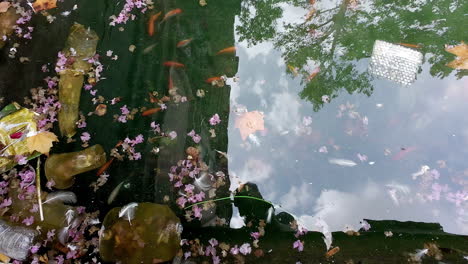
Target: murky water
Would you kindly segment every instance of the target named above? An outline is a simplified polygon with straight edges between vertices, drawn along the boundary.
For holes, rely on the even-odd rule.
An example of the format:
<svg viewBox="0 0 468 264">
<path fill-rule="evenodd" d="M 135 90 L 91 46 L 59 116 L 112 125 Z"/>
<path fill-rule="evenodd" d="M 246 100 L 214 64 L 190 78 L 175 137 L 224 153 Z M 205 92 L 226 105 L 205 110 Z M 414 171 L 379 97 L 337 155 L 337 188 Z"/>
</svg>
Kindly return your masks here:
<svg viewBox="0 0 468 264">
<path fill-rule="evenodd" d="M 107 171 L 109 175 L 107 182 L 94 191 L 88 187 L 97 179 L 94 171 L 79 176 L 71 190 L 77 193 L 79 204 L 100 212 L 102 217 L 112 208 L 134 202 L 167 203 L 182 220 L 185 212 L 179 202 L 183 192 L 168 176 L 178 161 L 187 159 L 188 147 L 197 147 L 207 172 L 227 175 L 225 182 L 205 199 L 223 199 L 249 182 L 256 185 L 263 199 L 275 205 L 276 213 L 284 211 L 296 217 L 299 223 L 311 230 L 317 230 L 317 221 L 324 221 L 332 231 L 358 230 L 362 219 L 411 221 L 440 223 L 446 232 L 468 235 L 468 168 L 466 164 L 468 137 L 466 113 L 468 109 L 468 82 L 465 71 L 446 66 L 457 57 L 446 51 L 446 46 L 468 41 L 466 31 L 468 2 L 464 1 L 326 1 L 208 1 L 206 7 L 197 1 L 156 1 L 154 10 L 134 11 L 135 21 L 109 26 L 109 17 L 121 11 L 124 2 L 83 0 L 60 3 L 58 8 L 50 11 L 57 19 L 49 24 L 44 16 L 34 16 L 31 22 L 35 28 L 32 40 L 22 41 L 15 59 L 7 59 L 12 43 L 3 48 L 0 92 L 6 103 L 15 100 L 21 103 L 31 88 L 44 85 L 42 78 L 53 75 L 58 51 L 62 50 L 70 26 L 76 21 L 96 31 L 99 37 L 97 52 L 103 65 L 102 78 L 90 91 L 83 89 L 80 106 L 88 126 L 79 128 L 73 142 L 68 144 L 64 138 L 51 150 L 54 154 L 82 149 L 83 133 L 90 133 L 89 144 L 101 144 L 108 154 L 121 139 L 143 136 L 145 141 L 134 148 L 142 157 L 114 161 Z M 239 228 L 247 224 L 240 216 L 237 207 L 220 201 L 210 212 L 204 212 L 201 222 L 181 220 L 187 229 L 211 226 L 223 218 L 231 228 Z M 153 35 L 148 36 L 148 18 L 160 11 L 166 14 L 177 7 L 183 12 L 156 22 Z M 164 111 L 146 115 L 146 109 L 162 107 L 160 99 L 165 95 L 170 97 Z M 96 109 L 96 99 L 107 105 L 107 115 L 87 115 Z M 375 47 L 380 39 L 390 48 L 380 53 Z M 387 70 L 378 77 L 372 70 L 376 65 Z M 29 58 L 30 63 L 22 64 L 17 61 L 22 56 Z M 50 72 L 41 72 L 42 64 L 48 65 Z M 220 124 L 212 120 L 215 114 L 219 114 Z M 136 111 L 127 117 L 124 109 Z M 160 124 L 161 132 L 156 132 L 154 124 Z"/>
</svg>

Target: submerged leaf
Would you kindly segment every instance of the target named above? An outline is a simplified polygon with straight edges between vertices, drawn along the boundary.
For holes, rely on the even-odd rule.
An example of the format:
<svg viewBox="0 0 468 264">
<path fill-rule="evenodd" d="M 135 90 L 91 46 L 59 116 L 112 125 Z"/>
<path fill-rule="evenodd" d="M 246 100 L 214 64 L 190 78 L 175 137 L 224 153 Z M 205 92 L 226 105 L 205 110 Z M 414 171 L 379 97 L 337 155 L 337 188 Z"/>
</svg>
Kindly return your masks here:
<svg viewBox="0 0 468 264">
<path fill-rule="evenodd" d="M 43 154 L 47 154 L 49 153 L 52 146 L 52 142 L 57 141 L 58 143 L 58 139 L 55 134 L 51 132 L 46 131 L 37 134 L 33 136 L 27 138 L 26 142 L 30 152 L 37 151 Z"/>
<path fill-rule="evenodd" d="M 260 131 L 265 129 L 264 126 L 264 116 L 261 112 L 257 111 L 251 111 L 253 112 L 248 112 L 237 118 L 235 122 L 235 127 L 239 129 L 241 136 L 243 140 L 246 140 L 249 135 L 255 133 L 256 131 Z"/>
<path fill-rule="evenodd" d="M 466 44 L 462 41 L 461 44 L 454 46 L 446 46 L 445 50 L 448 52 L 453 54 L 457 56 L 458 57 L 454 60 L 448 63 L 447 66 L 456 69 L 468 69 L 468 45 Z"/>
<path fill-rule="evenodd" d="M 57 6 L 56 4 L 57 0 L 37 0 L 32 4 L 34 11 L 34 12 L 38 12 L 49 9 L 56 8 Z"/>
</svg>

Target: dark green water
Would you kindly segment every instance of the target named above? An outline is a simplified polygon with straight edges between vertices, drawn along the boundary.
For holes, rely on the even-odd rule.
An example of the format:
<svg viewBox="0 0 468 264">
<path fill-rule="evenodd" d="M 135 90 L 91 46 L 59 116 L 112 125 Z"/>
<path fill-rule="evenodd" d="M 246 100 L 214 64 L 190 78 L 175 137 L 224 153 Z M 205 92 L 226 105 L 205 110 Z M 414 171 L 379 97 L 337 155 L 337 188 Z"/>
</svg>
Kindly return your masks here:
<svg viewBox="0 0 468 264">
<path fill-rule="evenodd" d="M 175 141 L 137 145 L 143 159 L 135 161 L 114 162 L 109 171 L 109 181 L 94 194 L 87 186 L 95 180 L 95 171 L 80 175 L 72 190 L 77 192 L 79 203 L 104 214 L 112 207 L 143 201 L 162 203 L 165 195 L 169 195 L 171 207 L 181 216 L 185 213 L 174 204 L 178 194 L 173 192 L 168 177 L 169 168 L 185 157 L 185 148 L 197 145 L 186 134 L 193 129 L 203 138 L 200 144 L 203 159 L 213 172 L 221 170 L 231 179 L 218 191 L 216 198 L 226 197 L 242 183 L 254 183 L 263 197 L 294 216 L 310 230 L 317 230 L 316 219 L 323 219 L 334 232 L 349 226 L 359 229 L 361 219 L 412 221 L 440 223 L 446 232 L 462 235 L 468 234 L 468 168 L 466 164 L 468 137 L 466 113 L 468 109 L 467 70 L 455 70 L 445 65 L 456 57 L 445 51 L 445 45 L 455 45 L 467 40 L 468 2 L 452 0 L 428 1 L 360 1 L 354 9 L 347 1 L 317 1 L 315 14 L 306 22 L 306 17 L 311 7 L 309 1 L 260 0 L 256 1 L 210 1 L 202 8 L 197 1 L 155 1 L 155 9 L 144 14 L 135 11 L 136 19 L 123 25 L 109 26 L 109 17 L 120 12 L 124 1 L 106 0 L 83 0 L 62 2 L 58 9 L 49 11 L 58 17 L 51 25 L 40 15 L 31 20 L 36 27 L 32 41 L 21 45 L 18 53 L 32 60 L 24 65 L 7 58 L 7 47 L 2 50 L 0 92 L 7 100 L 22 101 L 32 87 L 43 86 L 41 65 L 55 62 L 57 52 L 62 49 L 71 24 L 76 21 L 96 31 L 100 39 L 98 49 L 104 68 L 104 79 L 97 84 L 97 94 L 109 100 L 118 96 L 123 97 L 120 103 L 108 106 L 108 112 L 104 117 L 92 116 L 87 119 L 87 127 L 79 130 L 76 143 L 59 143 L 52 152 L 65 152 L 81 149 L 79 135 L 87 130 L 91 135 L 90 144 L 101 144 L 108 151 L 120 140 L 142 134 L 146 139 L 154 135 L 149 124 L 153 121 L 160 123 L 163 131 L 176 131 L 178 136 Z M 419 45 L 415 50 L 423 56 L 415 81 L 406 86 L 372 75 L 368 70 L 375 40 Z M 153 107 L 147 94 L 154 91 L 167 96 L 169 75 L 181 95 L 189 100 L 184 103 L 169 103 L 166 111 L 150 116 L 137 115 L 126 123 L 115 122 L 113 117 L 125 104 L 128 108 Z M 243 140 L 234 122 L 246 111 L 258 111 L 264 114 L 265 128 Z M 150 37 L 146 30 L 149 16 L 160 11 L 165 12 L 180 7 L 184 12 L 158 25 L 154 36 Z M 80 109 L 85 114 L 94 110 L 91 94 L 83 90 Z M 204 82 L 208 77 L 227 75 L 229 85 L 217 87 Z M 106 201 L 111 191 L 122 181 L 128 183 L 110 206 Z M 232 209 L 229 203 L 219 203 L 217 214 L 230 220 Z M 217 51 L 230 46 L 237 46 L 236 54 L 216 55 Z M 185 68 L 169 68 L 162 65 L 166 61 L 177 61 L 185 64 Z M 243 224 L 236 209 L 230 226 L 237 228 Z M 354 162 L 353 166 L 336 165 L 332 159 L 344 159 Z M 184 49 L 175 47 L 179 40 L 194 38 Z M 214 127 L 208 121 L 216 112 L 222 122 Z M 76 4 L 79 8 L 66 17 L 59 15 Z M 115 62 L 104 55 L 109 49 L 119 57 Z M 309 81 L 307 77 L 318 66 L 321 71 Z M 195 94 L 200 88 L 207 94 L 202 99 Z M 417 174 L 423 165 L 431 168 L 426 173 Z M 186 227 L 197 229 L 200 223 L 186 223 Z M 156 155 L 150 151 L 158 146 L 162 150 Z M 215 128 L 216 137 L 209 137 L 211 128 Z M 134 52 L 129 51 L 130 44 L 137 46 Z M 367 155 L 367 160 L 360 160 L 358 155 Z M 227 159 L 216 151 L 227 152 Z"/>
</svg>

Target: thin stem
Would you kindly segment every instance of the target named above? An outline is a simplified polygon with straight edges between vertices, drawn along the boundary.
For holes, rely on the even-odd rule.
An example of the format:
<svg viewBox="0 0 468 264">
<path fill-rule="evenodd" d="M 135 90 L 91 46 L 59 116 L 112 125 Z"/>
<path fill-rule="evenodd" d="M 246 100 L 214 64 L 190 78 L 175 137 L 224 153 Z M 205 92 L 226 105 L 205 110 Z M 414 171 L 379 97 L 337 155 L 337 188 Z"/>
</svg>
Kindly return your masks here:
<svg viewBox="0 0 468 264">
<path fill-rule="evenodd" d="M 188 209 L 196 205 L 203 204 L 210 202 L 215 202 L 219 201 L 232 199 L 230 198 L 232 197 L 225 197 L 221 198 L 210 200 L 199 202 L 195 203 L 184 208 L 184 210 Z M 260 198 L 249 196 L 234 196 L 233 198 L 242 198 L 255 200 L 263 202 L 268 204 L 274 207 L 274 205 L 270 202 L 264 200 Z"/>
<path fill-rule="evenodd" d="M 40 178 L 40 158 L 37 159 L 36 176 L 36 188 L 38 203 L 40 215 L 41 222 L 42 221 L 44 220 L 42 204 L 42 199 L 41 195 L 42 195 L 41 189 Z"/>
</svg>

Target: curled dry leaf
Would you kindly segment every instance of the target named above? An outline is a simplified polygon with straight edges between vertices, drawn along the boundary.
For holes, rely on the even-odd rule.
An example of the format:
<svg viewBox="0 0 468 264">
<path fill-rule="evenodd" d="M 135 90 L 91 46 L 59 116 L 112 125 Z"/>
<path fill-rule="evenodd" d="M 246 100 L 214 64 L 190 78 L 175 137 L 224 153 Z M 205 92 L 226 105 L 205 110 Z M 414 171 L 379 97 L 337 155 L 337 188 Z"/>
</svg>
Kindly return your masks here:
<svg viewBox="0 0 468 264">
<path fill-rule="evenodd" d="M 445 50 L 448 52 L 453 54 L 457 56 L 458 57 L 454 60 L 448 63 L 447 66 L 456 69 L 468 69 L 468 45 L 466 44 L 462 41 L 461 44 L 454 46 L 446 46 Z"/>
<path fill-rule="evenodd" d="M 57 6 L 56 4 L 57 0 L 37 0 L 32 4 L 34 11 L 34 12 L 38 12 L 49 9 L 56 8 Z"/>
<path fill-rule="evenodd" d="M 26 140 L 27 146 L 31 153 L 32 152 L 37 151 L 43 154 L 47 154 L 49 153 L 52 146 L 52 142 L 57 141 L 59 141 L 57 137 L 54 133 L 46 131 L 47 132 L 42 132 L 35 135 L 27 138 Z"/>
<path fill-rule="evenodd" d="M 6 12 L 11 5 L 9 2 L 1 2 L 0 5 L 0 13 L 2 13 Z"/>
<path fill-rule="evenodd" d="M 264 126 L 264 116 L 261 112 L 257 111 L 251 111 L 253 112 L 248 112 L 237 118 L 235 122 L 235 127 L 239 129 L 241 136 L 243 140 L 246 140 L 249 135 L 254 133 L 257 131 L 261 131 L 265 129 Z"/>
</svg>

